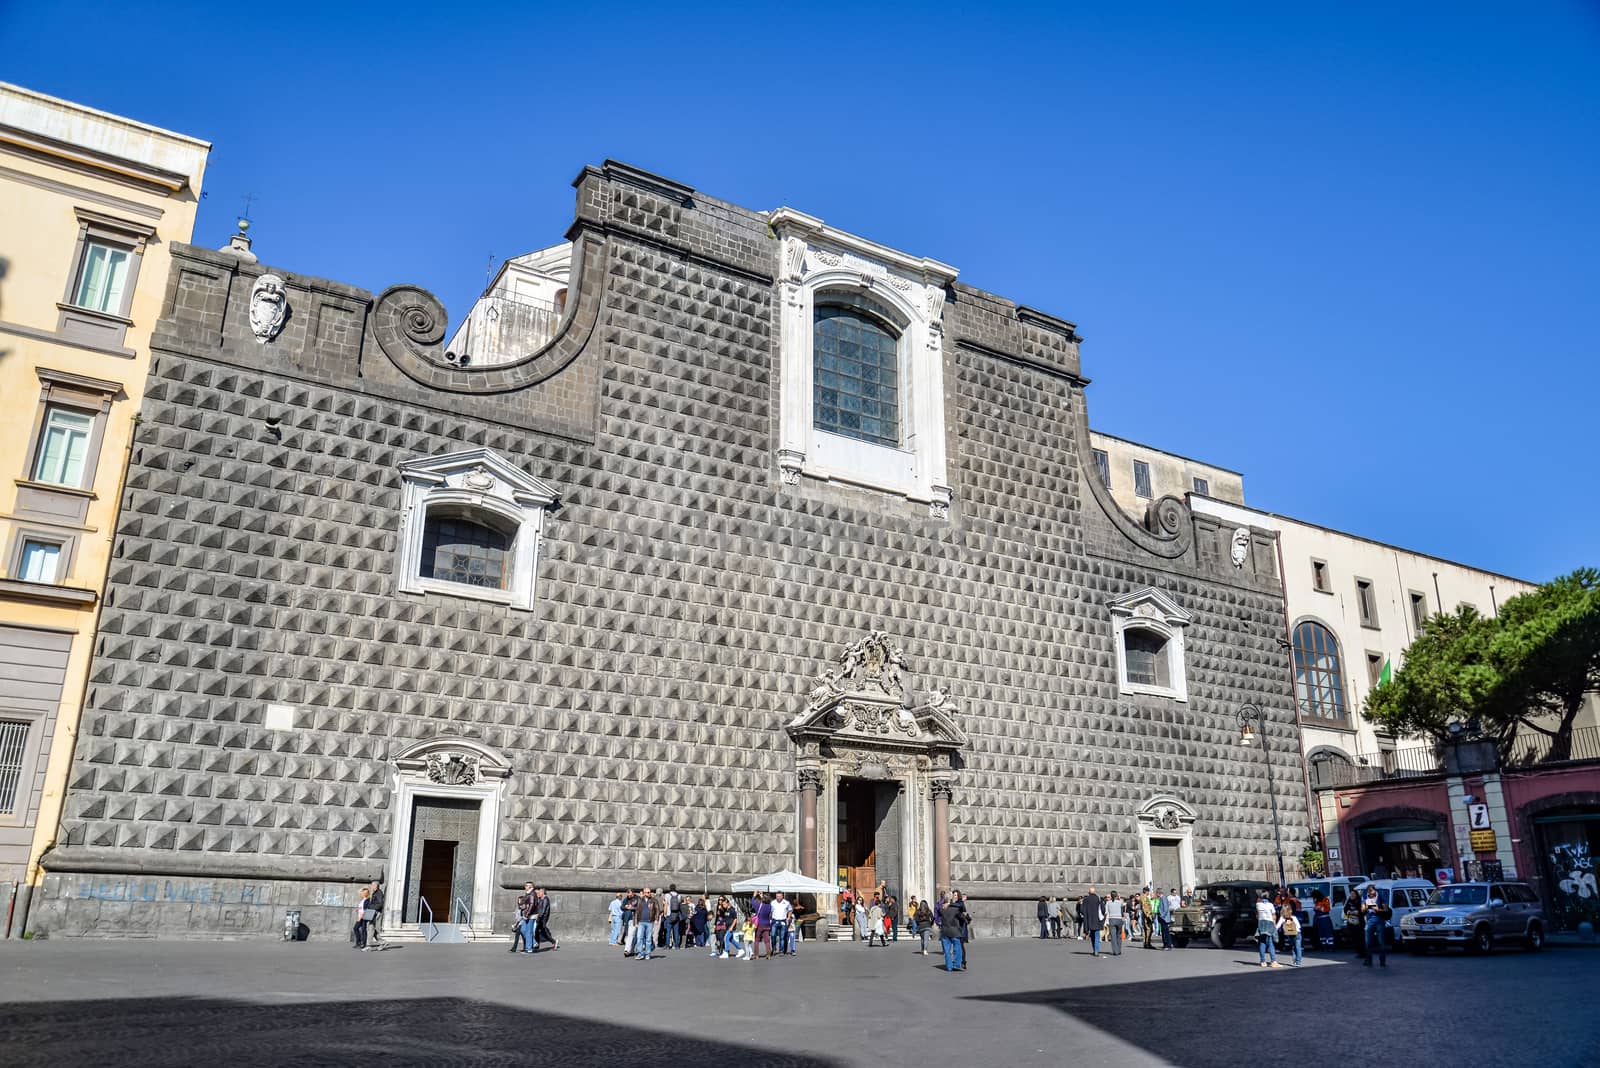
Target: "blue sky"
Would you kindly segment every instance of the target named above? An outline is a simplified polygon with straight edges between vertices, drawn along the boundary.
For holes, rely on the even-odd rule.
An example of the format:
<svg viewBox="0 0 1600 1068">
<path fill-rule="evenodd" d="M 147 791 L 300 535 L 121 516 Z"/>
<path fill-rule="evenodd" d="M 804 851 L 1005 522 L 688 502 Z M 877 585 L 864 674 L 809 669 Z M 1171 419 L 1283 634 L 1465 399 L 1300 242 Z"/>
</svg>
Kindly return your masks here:
<svg viewBox="0 0 1600 1068">
<path fill-rule="evenodd" d="M 484 281 L 486 263 L 558 241 L 572 216 L 571 180 L 584 164 L 618 157 L 753 209 L 790 205 L 881 242 L 959 266 L 962 280 L 1078 322 L 1096 427 L 1244 471 L 1250 504 L 1534 580 L 1600 561 L 1600 465 L 1594 461 L 1600 305 L 1600 5 L 1536 0 L 1516 5 L 1349 5 L 1287 14 L 1299 5 L 639 5 L 383 5 L 312 15 L 312 5 L 151 5 L 131 23 L 125 5 L 0 2 L 5 79 L 213 141 L 197 242 L 224 244 L 245 193 L 253 193 L 257 250 L 268 263 L 376 289 L 404 281 L 433 288 L 457 320 Z"/>
</svg>

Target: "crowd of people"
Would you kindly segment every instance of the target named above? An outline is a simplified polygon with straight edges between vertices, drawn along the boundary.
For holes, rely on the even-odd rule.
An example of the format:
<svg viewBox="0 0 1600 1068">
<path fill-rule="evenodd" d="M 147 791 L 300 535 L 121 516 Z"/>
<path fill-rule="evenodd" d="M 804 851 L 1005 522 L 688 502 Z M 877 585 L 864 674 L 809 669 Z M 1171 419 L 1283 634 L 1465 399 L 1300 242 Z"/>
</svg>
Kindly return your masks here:
<svg viewBox="0 0 1600 1068">
<path fill-rule="evenodd" d="M 646 887 L 618 891 L 608 905 L 610 944 L 632 960 L 651 960 L 657 952 L 690 948 L 709 949 L 708 957 L 725 960 L 766 960 L 797 955 L 802 939 L 801 916 L 794 900 L 781 892 L 752 894 L 744 903 L 732 895 L 684 894 L 671 884 L 663 891 Z M 1193 889 L 1144 887 L 1125 898 L 1113 890 L 1102 896 L 1093 885 L 1077 899 L 1039 897 L 1036 912 L 1040 939 L 1074 939 L 1088 942 L 1091 957 L 1120 956 L 1125 944 L 1137 942 L 1145 949 L 1174 949 L 1174 915 L 1193 901 Z M 918 943 L 917 954 L 928 956 L 930 938 L 937 941 L 947 972 L 966 971 L 970 963 L 974 922 L 966 896 L 958 890 L 940 893 L 934 901 L 910 898 L 904 908 L 882 883 L 874 891 L 840 891 L 838 919 L 868 948 L 898 942 L 902 926 Z M 1255 937 L 1260 967 L 1277 968 L 1280 943 L 1296 967 L 1302 965 L 1307 923 L 1311 938 L 1332 943 L 1331 902 L 1318 892 L 1308 914 L 1286 887 L 1257 893 L 1255 904 Z M 1384 930 L 1393 912 L 1370 885 L 1365 894 L 1353 893 L 1345 901 L 1345 922 L 1366 965 L 1388 966 Z M 528 883 L 518 900 L 511 952 L 536 953 L 544 945 L 560 948 L 550 926 L 551 900 L 544 888 Z M 375 940 L 383 906 L 381 883 L 362 890 L 353 939 L 360 949 Z"/>
<path fill-rule="evenodd" d="M 1105 946 L 1105 955 L 1120 955 L 1125 943 L 1140 939 L 1144 949 L 1154 949 L 1158 935 L 1163 950 L 1173 949 L 1173 916 L 1177 910 L 1191 904 L 1193 890 L 1173 887 L 1165 892 L 1146 886 L 1125 899 L 1115 890 L 1102 897 L 1092 885 L 1085 894 L 1070 903 L 1064 898 L 1040 896 L 1036 910 L 1040 939 L 1073 939 L 1091 942 L 1091 956 L 1100 957 Z"/>
</svg>

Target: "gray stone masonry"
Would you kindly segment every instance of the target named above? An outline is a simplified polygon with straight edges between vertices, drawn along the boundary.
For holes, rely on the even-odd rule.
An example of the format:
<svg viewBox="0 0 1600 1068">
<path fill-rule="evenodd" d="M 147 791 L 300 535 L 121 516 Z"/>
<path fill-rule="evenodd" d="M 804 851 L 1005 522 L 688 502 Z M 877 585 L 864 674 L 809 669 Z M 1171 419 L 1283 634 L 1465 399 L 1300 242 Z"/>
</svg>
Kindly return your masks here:
<svg viewBox="0 0 1600 1068">
<path fill-rule="evenodd" d="M 969 741 L 950 807 L 953 882 L 973 895 L 982 934 L 1030 933 L 1033 898 L 1087 885 L 1132 888 L 1139 874 L 1138 806 L 1160 794 L 1192 805 L 1198 877 L 1261 877 L 1274 850 L 1262 758 L 1237 744 L 1236 708 L 1251 701 L 1269 715 L 1286 847 L 1294 856 L 1308 835 L 1278 578 L 1270 550 L 1237 572 L 1228 560 L 1226 530 L 1197 529 L 1181 501 L 1165 500 L 1146 518 L 1123 516 L 1093 491 L 1077 336 L 1071 325 L 958 283 L 949 289 L 943 324 L 952 510 L 946 521 L 899 497 L 811 480 L 785 486 L 777 467 L 776 243 L 762 215 L 610 161 L 578 176 L 573 295 L 562 334 L 530 360 L 473 374 L 443 362 L 444 308 L 414 286 L 379 295 L 284 270 L 292 313 L 278 338 L 260 345 L 247 326 L 250 285 L 266 267 L 178 245 L 133 451 L 63 824 L 31 928 L 42 935 L 277 935 L 282 908 L 301 907 L 327 938 L 356 883 L 386 873 L 396 752 L 439 734 L 473 738 L 512 763 L 499 831 L 497 927 L 525 876 L 556 887 L 575 914 L 572 932 L 600 933 L 607 891 L 625 881 L 722 886 L 751 873 L 797 866 L 794 749 L 782 729 L 843 643 L 880 628 L 905 649 L 916 687 L 949 686 Z M 547 515 L 532 612 L 439 594 L 400 595 L 396 579 L 402 462 L 486 446 L 559 491 L 561 507 Z M 1118 694 L 1110 598 L 1156 586 L 1187 610 L 1188 701 Z M 264 725 L 272 704 L 294 707 L 291 730 Z M 215 900 L 199 901 L 184 886 L 214 886 Z"/>
</svg>

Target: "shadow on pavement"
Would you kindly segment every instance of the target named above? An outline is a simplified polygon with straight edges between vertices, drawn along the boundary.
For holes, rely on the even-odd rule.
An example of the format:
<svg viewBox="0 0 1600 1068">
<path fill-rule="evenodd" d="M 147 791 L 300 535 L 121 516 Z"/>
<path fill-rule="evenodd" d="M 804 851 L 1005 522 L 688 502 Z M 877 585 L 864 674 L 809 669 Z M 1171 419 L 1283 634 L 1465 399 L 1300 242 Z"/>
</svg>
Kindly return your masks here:
<svg viewBox="0 0 1600 1068">
<path fill-rule="evenodd" d="M 1048 1006 L 1175 1065 L 1202 1068 L 1318 1063 L 1469 1063 L 1478 1068 L 1493 1065 L 1536 1065 L 1545 1068 L 1600 1064 L 1600 1020 L 1594 1014 L 1588 981 L 1551 984 L 1545 973 L 1531 974 L 1538 961 L 1526 957 L 1445 962 L 1410 961 L 1385 969 L 1347 968 L 1261 969 L 1252 962 L 1239 973 L 972 996 L 971 1000 Z"/>
<path fill-rule="evenodd" d="M 359 1065 L 585 1065 L 672 1066 L 714 1064 L 792 1068 L 837 1068 L 839 1062 L 799 1053 L 785 1053 L 682 1034 L 652 1031 L 459 998 L 439 998 L 272 1004 L 213 998 L 153 998 L 15 1003 L 0 1007 L 0 1058 L 7 1066 L 96 1064 L 272 1066 Z M 692 1014 L 702 1027 L 705 1017 Z"/>
</svg>

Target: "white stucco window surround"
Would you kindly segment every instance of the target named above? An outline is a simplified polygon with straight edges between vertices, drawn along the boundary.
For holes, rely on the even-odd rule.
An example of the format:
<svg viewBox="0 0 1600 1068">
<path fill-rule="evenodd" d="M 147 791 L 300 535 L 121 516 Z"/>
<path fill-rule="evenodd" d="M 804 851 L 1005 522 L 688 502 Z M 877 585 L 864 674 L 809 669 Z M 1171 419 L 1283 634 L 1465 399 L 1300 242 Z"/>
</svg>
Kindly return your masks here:
<svg viewBox="0 0 1600 1068">
<path fill-rule="evenodd" d="M 772 213 L 768 221 L 781 243 L 779 272 L 781 388 L 778 463 L 785 484 L 798 485 L 802 477 L 844 482 L 894 493 L 928 505 L 931 516 L 947 517 L 950 497 L 945 444 L 943 313 L 947 288 L 958 270 L 935 260 L 910 256 L 824 225 L 821 220 L 784 207 Z M 817 307 L 831 303 L 847 304 L 879 317 L 896 337 L 898 372 L 897 445 L 866 441 L 818 428 L 815 410 L 813 344 Z"/>
<path fill-rule="evenodd" d="M 1196 869 L 1193 842 L 1193 828 L 1198 816 L 1193 808 L 1175 796 L 1162 794 L 1148 799 L 1139 808 L 1136 815 L 1137 831 L 1140 841 L 1143 885 L 1152 886 L 1156 877 L 1152 857 L 1152 839 L 1167 842 L 1177 841 L 1178 846 L 1182 888 L 1193 888 L 1196 883 Z M 1164 891 L 1172 888 L 1163 886 L 1158 888 Z"/>
<path fill-rule="evenodd" d="M 1108 603 L 1113 622 L 1119 689 L 1124 694 L 1148 694 L 1187 702 L 1184 639 L 1185 629 L 1193 617 L 1163 592 L 1152 587 L 1148 587 L 1115 599 Z"/>
<path fill-rule="evenodd" d="M 415 594 L 438 593 L 499 603 L 523 610 L 532 609 L 545 512 L 559 502 L 554 488 L 520 469 L 490 449 L 481 448 L 410 461 L 400 465 L 403 488 L 401 528 L 396 566 L 399 592 Z M 499 570 L 499 581 L 467 582 L 430 576 L 423 559 L 429 520 L 459 520 L 497 532 L 504 543 L 493 550 Z"/>
</svg>

